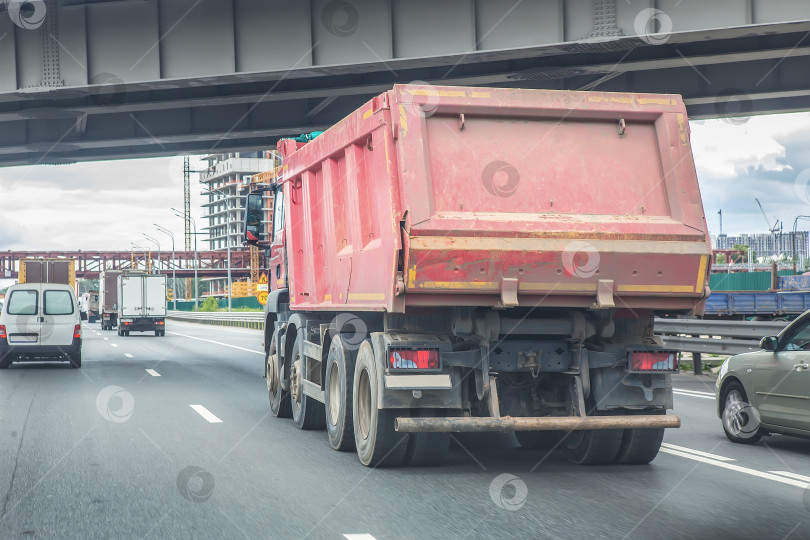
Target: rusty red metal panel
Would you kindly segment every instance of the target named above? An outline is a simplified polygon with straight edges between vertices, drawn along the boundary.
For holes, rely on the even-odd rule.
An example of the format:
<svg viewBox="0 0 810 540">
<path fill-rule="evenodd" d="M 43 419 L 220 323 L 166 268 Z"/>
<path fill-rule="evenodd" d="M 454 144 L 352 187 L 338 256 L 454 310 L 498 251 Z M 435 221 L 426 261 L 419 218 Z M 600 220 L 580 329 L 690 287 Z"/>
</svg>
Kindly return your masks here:
<svg viewBox="0 0 810 540">
<path fill-rule="evenodd" d="M 291 301 L 295 309 L 342 309 L 403 311 L 407 305 L 513 305 L 516 281 L 518 304 L 571 307 L 610 306 L 689 310 L 703 297 L 711 252 L 690 145 L 685 108 L 679 96 L 665 95 L 419 86 L 407 85 L 378 96 L 307 145 L 282 145 L 285 161 L 284 183 L 290 203 L 287 218 Z M 403 275 L 405 295 L 396 294 L 397 272 Z"/>
</svg>

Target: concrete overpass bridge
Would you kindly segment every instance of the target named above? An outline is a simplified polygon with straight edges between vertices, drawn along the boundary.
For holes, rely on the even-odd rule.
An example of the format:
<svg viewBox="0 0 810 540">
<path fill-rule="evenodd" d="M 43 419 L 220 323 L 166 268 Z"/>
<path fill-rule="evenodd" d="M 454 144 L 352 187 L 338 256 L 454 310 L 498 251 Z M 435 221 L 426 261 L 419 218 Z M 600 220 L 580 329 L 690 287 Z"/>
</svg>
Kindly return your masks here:
<svg viewBox="0 0 810 540">
<path fill-rule="evenodd" d="M 272 145 L 280 137 L 326 127 L 392 84 L 414 82 L 542 88 L 682 93 L 693 117 L 718 117 L 810 109 L 810 2 L 804 0 L 403 0 L 0 0 L 0 162 L 1 166 L 210 152 Z"/>
</svg>

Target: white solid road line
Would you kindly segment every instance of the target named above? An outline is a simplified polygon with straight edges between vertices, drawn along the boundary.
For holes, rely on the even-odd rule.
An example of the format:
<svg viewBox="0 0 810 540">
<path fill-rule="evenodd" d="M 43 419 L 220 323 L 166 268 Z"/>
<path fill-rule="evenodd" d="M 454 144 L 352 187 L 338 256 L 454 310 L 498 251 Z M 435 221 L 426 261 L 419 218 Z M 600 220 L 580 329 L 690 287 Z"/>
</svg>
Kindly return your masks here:
<svg viewBox="0 0 810 540">
<path fill-rule="evenodd" d="M 368 534 L 343 534 L 344 538 L 348 540 L 377 540 L 372 535 Z"/>
<path fill-rule="evenodd" d="M 207 339 L 181 334 L 174 332 L 167 332 L 167 333 L 205 342 L 216 344 L 252 353 L 257 354 L 264 356 L 263 352 L 245 348 L 229 344 Z"/>
<path fill-rule="evenodd" d="M 775 474 L 802 481 L 810 483 L 810 477 L 786 471 L 769 471 L 769 473 Z"/>
<path fill-rule="evenodd" d="M 152 369 L 145 369 L 145 371 L 154 377 L 160 377 L 161 375 L 159 373 Z"/>
<path fill-rule="evenodd" d="M 756 470 L 725 462 L 707 458 L 702 456 L 679 451 L 668 448 L 661 448 L 661 452 L 701 462 L 715 466 L 750 475 L 805 489 L 810 488 L 810 483 L 798 480 Z"/>
<path fill-rule="evenodd" d="M 205 419 L 210 423 L 219 423 L 223 422 L 219 418 L 209 411 L 202 405 L 189 405 L 193 409 Z"/>
<path fill-rule="evenodd" d="M 690 397 L 715 400 L 714 396 L 698 394 L 697 393 L 687 392 L 679 390 L 673 390 L 673 393 L 678 395 L 682 395 Z"/>
<path fill-rule="evenodd" d="M 694 394 L 708 396 L 713 398 L 716 394 L 714 392 L 710 392 L 700 391 L 688 389 L 677 388 L 673 388 L 674 392 L 675 391 Z"/>
<path fill-rule="evenodd" d="M 685 452 L 721 461 L 735 461 L 735 459 L 731 458 L 688 448 L 668 443 L 662 443 L 662 447 L 663 447 L 678 451 Z"/>
<path fill-rule="evenodd" d="M 133 355 L 129 353 L 125 353 L 125 357 L 129 358 L 133 358 L 134 357 Z"/>
</svg>

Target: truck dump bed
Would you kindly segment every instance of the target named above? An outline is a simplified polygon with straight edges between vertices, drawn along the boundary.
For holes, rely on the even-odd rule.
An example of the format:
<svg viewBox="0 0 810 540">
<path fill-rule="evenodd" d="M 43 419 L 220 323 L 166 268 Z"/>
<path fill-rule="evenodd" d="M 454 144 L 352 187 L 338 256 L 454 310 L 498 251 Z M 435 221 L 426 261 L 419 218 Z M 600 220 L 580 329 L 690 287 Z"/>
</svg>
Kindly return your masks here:
<svg viewBox="0 0 810 540">
<path fill-rule="evenodd" d="M 711 250 L 690 145 L 686 110 L 679 96 L 665 95 L 421 86 L 399 86 L 377 97 L 308 144 L 281 141 L 286 212 L 291 307 L 297 310 L 366 310 L 404 312 L 407 306 L 511 306 L 647 308 L 668 311 L 693 310 L 705 296 Z"/>
</svg>

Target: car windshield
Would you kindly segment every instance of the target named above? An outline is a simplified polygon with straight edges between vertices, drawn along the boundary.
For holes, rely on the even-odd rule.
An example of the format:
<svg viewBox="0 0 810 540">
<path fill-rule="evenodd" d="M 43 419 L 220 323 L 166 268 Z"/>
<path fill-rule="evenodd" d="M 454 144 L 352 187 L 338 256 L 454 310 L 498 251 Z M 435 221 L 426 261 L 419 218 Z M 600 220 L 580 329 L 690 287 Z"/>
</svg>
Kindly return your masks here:
<svg viewBox="0 0 810 540">
<path fill-rule="evenodd" d="M 47 315 L 68 315 L 74 312 L 73 303 L 70 292 L 62 290 L 51 290 L 44 292 L 44 313 Z"/>
<path fill-rule="evenodd" d="M 12 292 L 8 301 L 7 313 L 11 315 L 34 315 L 37 313 L 38 291 L 25 289 L 23 290 L 17 290 Z"/>
</svg>

